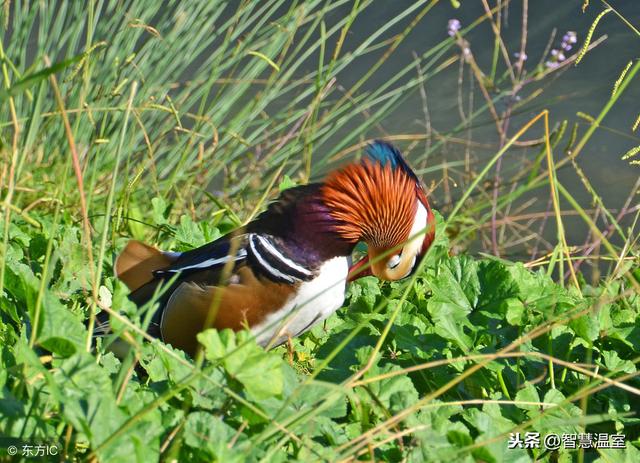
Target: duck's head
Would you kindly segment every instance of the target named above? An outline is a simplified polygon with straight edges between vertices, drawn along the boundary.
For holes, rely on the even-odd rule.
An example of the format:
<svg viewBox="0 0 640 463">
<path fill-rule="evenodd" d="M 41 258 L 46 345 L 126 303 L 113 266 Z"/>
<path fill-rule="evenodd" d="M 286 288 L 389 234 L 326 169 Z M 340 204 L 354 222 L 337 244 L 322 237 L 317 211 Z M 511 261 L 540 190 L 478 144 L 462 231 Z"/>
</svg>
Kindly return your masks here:
<svg viewBox="0 0 640 463">
<path fill-rule="evenodd" d="M 424 190 L 418 178 L 405 161 L 399 151 L 391 144 L 378 140 L 367 146 L 362 162 L 351 164 L 331 174 L 326 180 L 322 188 L 322 197 L 336 223 L 336 229 L 341 238 L 353 243 L 364 241 L 368 247 L 368 255 L 350 269 L 350 280 L 371 274 L 383 280 L 397 280 L 407 277 L 413 272 L 433 241 L 435 233 L 435 221 Z"/>
</svg>

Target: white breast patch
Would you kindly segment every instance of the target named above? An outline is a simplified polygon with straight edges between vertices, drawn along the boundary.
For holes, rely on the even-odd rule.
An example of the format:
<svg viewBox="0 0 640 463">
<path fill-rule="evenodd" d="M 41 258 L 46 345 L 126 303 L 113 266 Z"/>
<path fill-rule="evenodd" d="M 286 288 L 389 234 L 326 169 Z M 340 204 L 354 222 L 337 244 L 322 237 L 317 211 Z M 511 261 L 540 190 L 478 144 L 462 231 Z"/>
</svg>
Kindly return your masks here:
<svg viewBox="0 0 640 463">
<path fill-rule="evenodd" d="M 345 288 L 349 265 L 346 257 L 335 257 L 324 263 L 320 268 L 317 277 L 310 281 L 301 283 L 297 292 L 285 305 L 281 310 L 266 317 L 260 324 L 253 326 L 251 330 L 259 344 L 276 346 L 285 342 L 289 336 L 294 337 L 300 335 L 317 323 L 325 319 L 343 305 L 345 293 Z"/>
</svg>

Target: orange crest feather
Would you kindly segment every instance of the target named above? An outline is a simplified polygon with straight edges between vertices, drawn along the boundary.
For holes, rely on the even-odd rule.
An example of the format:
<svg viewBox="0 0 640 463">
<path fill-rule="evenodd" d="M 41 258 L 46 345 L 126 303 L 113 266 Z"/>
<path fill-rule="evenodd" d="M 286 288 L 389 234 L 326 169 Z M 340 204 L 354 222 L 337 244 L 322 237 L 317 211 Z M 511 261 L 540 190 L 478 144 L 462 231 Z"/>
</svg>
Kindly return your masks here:
<svg viewBox="0 0 640 463">
<path fill-rule="evenodd" d="M 393 247 L 405 241 L 409 236 L 417 206 L 416 182 L 400 169 L 393 169 L 388 162 L 385 166 L 366 160 L 362 163 L 350 165 L 331 174 L 326 180 L 322 190 L 323 201 L 329 207 L 331 216 L 338 222 L 337 231 L 344 239 L 354 243 L 362 240 L 375 247 Z"/>
</svg>

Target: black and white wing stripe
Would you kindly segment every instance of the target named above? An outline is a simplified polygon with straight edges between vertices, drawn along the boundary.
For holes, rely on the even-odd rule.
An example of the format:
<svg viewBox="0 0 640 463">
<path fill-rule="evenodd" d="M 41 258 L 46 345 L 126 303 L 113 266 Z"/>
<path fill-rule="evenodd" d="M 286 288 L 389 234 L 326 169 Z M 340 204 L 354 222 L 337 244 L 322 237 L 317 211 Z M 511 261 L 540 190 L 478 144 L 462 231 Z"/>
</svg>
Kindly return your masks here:
<svg viewBox="0 0 640 463">
<path fill-rule="evenodd" d="M 246 258 L 247 253 L 243 245 L 240 246 L 234 255 L 230 255 L 231 248 L 231 244 L 229 240 L 225 237 L 196 249 L 180 253 L 171 253 L 177 258 L 171 266 L 154 272 L 154 276 L 159 277 L 170 277 L 178 273 L 188 274 L 208 270 L 213 270 L 223 267 L 228 261 L 232 260 L 236 262 L 240 262 Z"/>
<path fill-rule="evenodd" d="M 222 257 L 215 257 L 203 258 L 202 260 L 194 262 L 181 266 L 175 265 L 169 268 L 155 272 L 155 276 L 164 276 L 183 272 L 203 270 L 220 267 L 227 263 L 231 259 L 238 261 L 245 259 L 247 254 L 245 249 L 239 249 L 235 256 L 231 256 L 227 255 Z"/>
<path fill-rule="evenodd" d="M 231 246 L 230 241 L 226 240 L 217 241 L 196 249 L 180 254 L 171 266 L 154 272 L 154 276 L 161 278 L 170 277 L 178 273 L 186 275 L 203 271 L 220 269 L 232 259 L 236 264 L 246 261 L 257 273 L 277 282 L 292 284 L 304 281 L 310 281 L 316 276 L 314 272 L 295 260 L 288 254 L 280 250 L 282 246 L 277 244 L 272 236 L 256 233 L 251 233 L 237 237 L 242 242 L 234 255 L 230 255 Z"/>
<path fill-rule="evenodd" d="M 308 281 L 314 278 L 314 273 L 280 251 L 274 244 L 269 236 L 253 233 L 248 234 L 247 258 L 254 268 L 258 268 L 262 274 L 275 281 L 292 284 L 303 281 Z"/>
</svg>

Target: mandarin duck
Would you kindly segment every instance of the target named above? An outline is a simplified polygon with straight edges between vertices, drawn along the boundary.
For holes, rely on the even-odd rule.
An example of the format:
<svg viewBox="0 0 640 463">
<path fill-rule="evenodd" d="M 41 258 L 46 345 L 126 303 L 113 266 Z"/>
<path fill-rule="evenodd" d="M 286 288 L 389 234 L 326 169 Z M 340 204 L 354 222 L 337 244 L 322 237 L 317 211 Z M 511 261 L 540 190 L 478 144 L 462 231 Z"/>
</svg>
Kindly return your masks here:
<svg viewBox="0 0 640 463">
<path fill-rule="evenodd" d="M 158 305 L 149 328 L 150 334 L 192 355 L 197 351 L 196 335 L 208 327 L 238 330 L 249 328 L 261 346 L 276 346 L 301 334 L 328 317 L 343 304 L 347 280 L 371 274 L 385 280 L 398 280 L 409 275 L 433 241 L 435 230 L 434 217 L 421 183 L 395 147 L 383 141 L 376 141 L 366 147 L 363 161 L 351 164 L 328 175 L 325 181 L 287 189 L 261 214 L 244 228 L 196 249 L 183 252 L 164 252 L 138 241 L 130 240 L 115 262 L 115 274 L 131 289 L 130 298 L 140 307 L 156 296 Z M 350 255 L 359 241 L 367 243 L 368 255 L 350 269 Z M 96 330 L 105 332 L 104 325 L 98 323 Z M 219 281 L 226 274 L 226 281 Z"/>
</svg>

